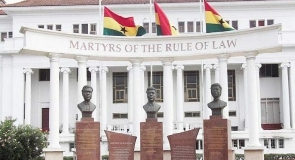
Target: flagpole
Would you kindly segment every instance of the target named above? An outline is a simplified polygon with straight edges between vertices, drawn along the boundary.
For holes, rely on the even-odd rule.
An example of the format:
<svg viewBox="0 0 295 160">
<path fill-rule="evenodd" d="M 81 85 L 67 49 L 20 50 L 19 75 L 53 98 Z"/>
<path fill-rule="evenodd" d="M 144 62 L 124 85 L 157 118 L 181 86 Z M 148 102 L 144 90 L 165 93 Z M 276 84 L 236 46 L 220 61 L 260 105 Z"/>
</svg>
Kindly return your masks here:
<svg viewBox="0 0 295 160">
<path fill-rule="evenodd" d="M 199 4 L 200 14 L 200 31 L 203 32 L 203 15 L 202 4 L 202 0 L 199 0 Z"/>
<path fill-rule="evenodd" d="M 150 16 L 149 29 L 149 35 L 152 35 L 152 1 L 154 0 L 150 0 Z"/>
<path fill-rule="evenodd" d="M 100 26 L 98 31 L 98 35 L 102 35 L 103 24 L 102 23 L 102 6 L 101 1 L 103 0 L 98 0 L 99 2 L 99 24 Z"/>
<path fill-rule="evenodd" d="M 151 69 L 150 73 L 151 71 L 150 78 L 150 86 L 153 86 L 153 67 L 152 69 L 153 65 L 152 67 L 152 61 L 150 65 L 150 71 Z"/>
</svg>

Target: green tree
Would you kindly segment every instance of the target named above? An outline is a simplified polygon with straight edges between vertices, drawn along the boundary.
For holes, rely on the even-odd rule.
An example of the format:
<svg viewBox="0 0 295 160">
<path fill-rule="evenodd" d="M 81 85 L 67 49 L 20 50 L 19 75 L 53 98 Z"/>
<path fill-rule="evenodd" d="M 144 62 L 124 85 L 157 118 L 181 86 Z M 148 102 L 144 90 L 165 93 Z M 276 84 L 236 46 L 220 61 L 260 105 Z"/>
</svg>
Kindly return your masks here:
<svg viewBox="0 0 295 160">
<path fill-rule="evenodd" d="M 39 158 L 42 153 L 43 148 L 46 147 L 47 133 L 43 133 L 39 128 L 28 125 L 22 125 L 16 126 L 12 124 L 17 120 L 15 120 L 10 117 L 5 120 L 6 121 L 0 122 L 0 160 L 33 160 Z"/>
</svg>

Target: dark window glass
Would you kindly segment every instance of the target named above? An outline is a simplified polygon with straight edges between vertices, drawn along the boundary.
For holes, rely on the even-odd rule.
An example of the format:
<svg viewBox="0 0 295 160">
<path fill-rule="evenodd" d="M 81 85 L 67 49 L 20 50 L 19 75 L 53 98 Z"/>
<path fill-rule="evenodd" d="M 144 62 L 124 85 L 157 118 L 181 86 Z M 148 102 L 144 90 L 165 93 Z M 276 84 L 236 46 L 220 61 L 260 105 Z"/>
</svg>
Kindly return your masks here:
<svg viewBox="0 0 295 160">
<path fill-rule="evenodd" d="M 39 81 L 50 81 L 50 69 L 39 69 Z"/>
<path fill-rule="evenodd" d="M 88 24 L 82 24 L 82 34 L 88 34 Z"/>
</svg>

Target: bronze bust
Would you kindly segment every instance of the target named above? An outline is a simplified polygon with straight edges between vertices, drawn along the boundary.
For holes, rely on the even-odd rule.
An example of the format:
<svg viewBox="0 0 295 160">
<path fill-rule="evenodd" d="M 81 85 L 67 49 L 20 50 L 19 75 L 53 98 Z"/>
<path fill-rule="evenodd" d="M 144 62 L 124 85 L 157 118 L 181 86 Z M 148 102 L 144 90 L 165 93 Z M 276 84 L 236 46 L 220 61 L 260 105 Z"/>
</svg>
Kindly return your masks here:
<svg viewBox="0 0 295 160">
<path fill-rule="evenodd" d="M 156 97 L 156 91 L 154 87 L 148 87 L 146 91 L 147 95 L 148 102 L 143 106 L 144 109 L 147 114 L 147 118 L 157 118 L 157 113 L 160 109 L 162 107 L 158 104 L 154 102 Z"/>
<path fill-rule="evenodd" d="M 227 106 L 227 102 L 220 100 L 220 97 L 222 92 L 222 88 L 220 84 L 219 83 L 215 83 L 211 85 L 211 95 L 213 96 L 214 100 L 212 102 L 208 103 L 208 107 L 212 110 L 212 115 L 221 115 L 222 117 L 222 112 L 224 108 L 225 107 Z"/>
<path fill-rule="evenodd" d="M 85 85 L 82 89 L 82 95 L 84 99 L 85 100 L 77 105 L 78 109 L 82 112 L 82 118 L 86 117 L 90 117 L 91 119 L 92 115 L 92 112 L 95 110 L 96 106 L 91 102 L 90 101 L 92 97 L 93 88 L 91 86 Z"/>
</svg>

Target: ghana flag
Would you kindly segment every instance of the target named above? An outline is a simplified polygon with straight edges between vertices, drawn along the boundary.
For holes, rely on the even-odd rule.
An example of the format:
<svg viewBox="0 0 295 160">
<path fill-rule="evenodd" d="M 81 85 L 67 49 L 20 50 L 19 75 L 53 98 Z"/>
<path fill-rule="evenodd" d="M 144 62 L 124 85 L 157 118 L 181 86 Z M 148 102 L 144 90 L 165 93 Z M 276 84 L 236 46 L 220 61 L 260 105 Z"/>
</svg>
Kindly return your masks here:
<svg viewBox="0 0 295 160">
<path fill-rule="evenodd" d="M 236 30 L 226 22 L 206 1 L 207 0 L 204 0 L 205 9 L 205 13 L 206 29 L 206 33 L 217 32 L 221 32 L 225 31 Z"/>
<path fill-rule="evenodd" d="M 154 2 L 155 16 L 157 31 L 157 35 L 177 35 L 178 33 L 178 32 L 175 27 L 171 25 L 168 19 L 165 14 L 162 10 L 158 5 L 156 2 Z"/>
<path fill-rule="evenodd" d="M 141 26 L 137 25 L 135 25 L 133 17 L 128 17 L 126 18 L 118 15 L 113 12 L 106 7 L 104 7 L 104 26 L 103 35 L 118 36 L 141 36 L 145 34 L 146 33 L 145 29 Z"/>
</svg>

